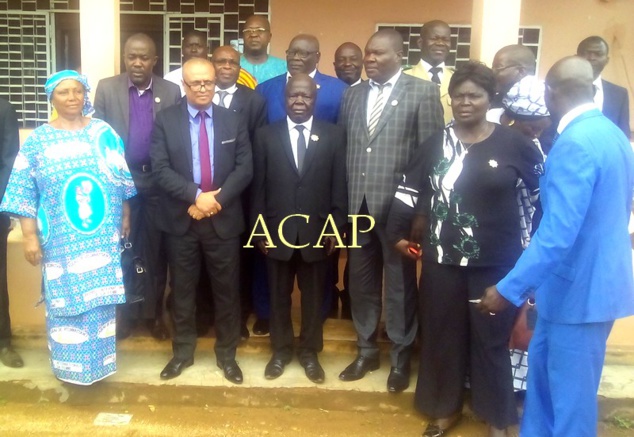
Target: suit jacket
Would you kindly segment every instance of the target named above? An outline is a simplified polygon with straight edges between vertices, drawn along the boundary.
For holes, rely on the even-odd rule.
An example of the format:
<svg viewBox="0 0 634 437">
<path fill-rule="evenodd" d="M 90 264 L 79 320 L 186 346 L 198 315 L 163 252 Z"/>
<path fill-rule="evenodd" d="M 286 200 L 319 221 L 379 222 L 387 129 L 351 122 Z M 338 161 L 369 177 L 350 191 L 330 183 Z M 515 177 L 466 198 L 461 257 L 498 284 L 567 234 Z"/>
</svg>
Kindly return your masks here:
<svg viewBox="0 0 634 437">
<path fill-rule="evenodd" d="M 15 158 L 19 150 L 19 131 L 17 115 L 15 110 L 9 102 L 0 98 L 0 202 L 3 198 Z"/>
<path fill-rule="evenodd" d="M 98 118 L 103 120 L 110 124 L 117 133 L 123 140 L 127 146 L 129 130 L 129 96 L 128 77 L 126 72 L 118 75 L 100 80 L 97 86 L 94 105 L 95 111 L 94 118 Z M 155 103 L 153 109 L 155 119 L 158 112 L 163 109 L 178 103 L 181 98 L 180 90 L 178 86 L 158 76 L 152 75 L 152 90 Z"/>
<path fill-rule="evenodd" d="M 189 228 L 192 219 L 187 212 L 190 205 L 195 203 L 198 186 L 193 180 L 193 166 L 187 102 L 184 98 L 180 104 L 165 109 L 157 115 L 152 135 L 151 152 L 152 173 L 156 184 L 163 194 L 160 198 L 161 204 L 161 213 L 157 224 L 160 230 L 176 235 L 184 235 Z M 244 229 L 244 219 L 240 195 L 251 181 L 253 169 L 252 154 L 247 130 L 240 116 L 227 109 L 213 105 L 214 161 L 212 190 L 223 188 L 216 198 L 223 208 L 218 214 L 206 219 L 214 228 L 220 238 L 230 238 L 239 235 Z"/>
<path fill-rule="evenodd" d="M 452 109 L 450 103 L 450 99 L 448 89 L 449 83 L 454 72 L 453 69 L 445 67 L 443 70 L 443 74 L 440 86 L 440 98 L 444 113 L 444 119 L 445 125 L 453 119 Z M 419 63 L 408 70 L 405 70 L 404 73 L 431 82 L 431 74 Z"/>
<path fill-rule="evenodd" d="M 628 139 L 631 137 L 629 111 L 629 98 L 627 89 L 602 79 L 603 90 L 604 94 L 603 110 L 602 111 L 604 115 L 618 126 L 624 133 Z"/>
<path fill-rule="evenodd" d="M 337 78 L 325 75 L 317 71 L 315 75 L 314 80 L 317 85 L 317 98 L 315 103 L 314 118 L 332 123 L 337 123 L 342 98 L 344 93 L 349 86 Z M 256 89 L 266 100 L 267 104 L 268 120 L 270 124 L 286 118 L 285 89 L 287 83 L 286 73 L 257 85 Z"/>
<path fill-rule="evenodd" d="M 603 322 L 634 314 L 634 288 L 632 270 L 632 259 L 628 227 L 634 183 L 634 155 L 628 141 L 617 127 L 596 109 L 580 114 L 564 130 L 555 142 L 545 165 L 545 172 L 540 181 L 540 192 L 543 214 L 539 228 L 513 270 L 498 285 L 499 292 L 518 307 L 529 292 L 535 290 L 540 316 L 553 323 L 572 324 Z"/>
<path fill-rule="evenodd" d="M 241 115 L 247 125 L 251 144 L 254 142 L 254 134 L 257 129 L 267 124 L 266 102 L 264 98 L 253 90 L 241 84 L 237 84 L 237 90 L 233 95 L 229 109 Z"/>
<path fill-rule="evenodd" d="M 386 223 L 390 205 L 397 187 L 414 153 L 428 137 L 443 128 L 442 109 L 440 103 L 438 86 L 431 82 L 424 81 L 408 75 L 401 74 L 391 93 L 372 136 L 370 136 L 367 126 L 367 105 L 370 88 L 369 81 L 347 89 L 343 99 L 339 123 L 347 129 L 347 158 L 349 209 L 351 214 L 358 214 L 365 196 L 369 212 L 378 223 Z"/>
<path fill-rule="evenodd" d="M 290 218 L 284 224 L 283 233 L 289 244 L 310 245 L 301 249 L 302 258 L 309 263 L 326 258 L 325 248 L 312 248 L 317 242 L 330 213 L 340 231 L 347 222 L 347 197 L 345 159 L 345 133 L 339 126 L 314 119 L 302 171 L 298 173 L 293 154 L 287 121 L 283 120 L 258 130 L 254 147 L 254 174 L 251 217 L 254 225 L 259 214 L 263 216 L 274 245 L 278 247 L 269 249 L 269 257 L 287 262 L 295 251 L 280 240 L 278 233 L 278 228 L 286 216 L 294 214 L 302 214 L 310 216 L 308 223 L 302 218 Z M 332 234 L 332 228 L 328 228 L 328 232 Z"/>
</svg>

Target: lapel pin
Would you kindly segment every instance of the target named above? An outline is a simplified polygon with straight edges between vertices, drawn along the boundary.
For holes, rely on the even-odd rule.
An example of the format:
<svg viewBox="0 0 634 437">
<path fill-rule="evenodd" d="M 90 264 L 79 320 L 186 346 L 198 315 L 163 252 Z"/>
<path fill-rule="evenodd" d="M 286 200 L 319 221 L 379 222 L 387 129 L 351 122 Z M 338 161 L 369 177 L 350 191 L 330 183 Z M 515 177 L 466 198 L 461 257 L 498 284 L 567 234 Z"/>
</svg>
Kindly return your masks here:
<svg viewBox="0 0 634 437">
<path fill-rule="evenodd" d="M 317 142 L 319 140 L 319 136 L 314 134 L 310 136 L 310 140 L 314 142 Z"/>
<path fill-rule="evenodd" d="M 495 168 L 499 167 L 498 166 L 498 162 L 497 161 L 492 159 L 493 160 L 489 160 L 489 162 L 488 162 L 490 166 L 490 167 Z"/>
<path fill-rule="evenodd" d="M 160 97 L 155 97 L 154 101 L 156 102 L 154 103 L 158 103 L 157 104 L 161 102 L 161 101 Z"/>
<path fill-rule="evenodd" d="M 392 100 L 391 103 L 392 106 L 396 106 L 398 105 L 398 101 L 396 100 Z"/>
<path fill-rule="evenodd" d="M 319 89 L 320 89 L 320 84 L 316 84 L 316 88 Z"/>
</svg>

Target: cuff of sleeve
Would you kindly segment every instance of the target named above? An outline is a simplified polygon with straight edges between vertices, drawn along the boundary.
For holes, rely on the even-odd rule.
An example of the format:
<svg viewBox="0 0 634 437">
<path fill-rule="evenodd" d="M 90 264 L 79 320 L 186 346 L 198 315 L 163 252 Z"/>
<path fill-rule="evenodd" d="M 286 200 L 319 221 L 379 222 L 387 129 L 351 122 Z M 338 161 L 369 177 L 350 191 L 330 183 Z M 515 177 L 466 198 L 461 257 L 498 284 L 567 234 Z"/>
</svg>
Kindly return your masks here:
<svg viewBox="0 0 634 437">
<path fill-rule="evenodd" d="M 532 291 L 530 290 L 526 290 L 521 292 L 515 291 L 507 279 L 507 276 L 499 282 L 496 286 L 500 294 L 506 299 L 510 302 L 517 307 L 521 307 L 524 303 L 527 295 Z"/>
</svg>

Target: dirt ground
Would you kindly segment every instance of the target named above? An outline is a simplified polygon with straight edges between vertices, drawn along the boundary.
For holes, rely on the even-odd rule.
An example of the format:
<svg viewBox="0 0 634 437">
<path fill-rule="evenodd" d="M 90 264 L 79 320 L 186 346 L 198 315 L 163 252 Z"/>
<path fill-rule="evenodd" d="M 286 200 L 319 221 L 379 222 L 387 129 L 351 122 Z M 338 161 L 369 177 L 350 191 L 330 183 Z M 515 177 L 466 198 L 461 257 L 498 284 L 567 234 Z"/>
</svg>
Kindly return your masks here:
<svg viewBox="0 0 634 437">
<path fill-rule="evenodd" d="M 251 408 L 167 405 L 162 406 L 134 404 L 130 405 L 81 406 L 43 402 L 32 404 L 0 402 L 0 433 L 3 437 L 24 436 L 182 436 L 190 437 L 205 436 L 308 436 L 420 436 L 425 423 L 424 419 L 416 414 L 354 411 L 330 411 L 322 409 L 305 409 L 288 406 L 280 408 Z M 486 436 L 486 427 L 468 416 L 448 435 L 453 436 L 475 437 Z M 99 412 L 122 414 L 132 414 L 130 424 L 117 426 L 95 426 L 94 421 Z M 633 435 L 634 430 L 600 423 L 598 436 L 603 437 L 623 437 Z"/>
</svg>

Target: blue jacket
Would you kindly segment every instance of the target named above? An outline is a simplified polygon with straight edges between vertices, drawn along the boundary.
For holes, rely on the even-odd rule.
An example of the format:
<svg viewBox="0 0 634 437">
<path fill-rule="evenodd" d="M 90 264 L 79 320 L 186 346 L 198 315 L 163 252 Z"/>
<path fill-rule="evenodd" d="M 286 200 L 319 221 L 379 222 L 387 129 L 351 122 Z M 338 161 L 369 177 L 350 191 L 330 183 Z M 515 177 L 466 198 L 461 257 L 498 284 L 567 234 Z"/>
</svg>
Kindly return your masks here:
<svg viewBox="0 0 634 437">
<path fill-rule="evenodd" d="M 314 114 L 314 118 L 324 121 L 336 124 L 343 95 L 348 86 L 342 81 L 336 78 L 325 75 L 317 71 L 314 78 L 318 88 Z M 286 74 L 275 77 L 258 85 L 256 91 L 266 98 L 269 124 L 286 118 L 285 92 L 286 82 Z"/>
<path fill-rule="evenodd" d="M 527 294 L 534 289 L 540 317 L 553 323 L 570 324 L 605 322 L 634 314 L 634 289 L 632 267 L 632 256 L 628 228 L 634 184 L 634 156 L 630 144 L 620 130 L 596 109 L 577 116 L 564 130 L 555 142 L 546 162 L 545 173 L 540 180 L 541 201 L 543 206 L 543 217 L 535 235 L 513 270 L 497 285 L 500 293 L 517 306 L 521 305 Z"/>
</svg>

